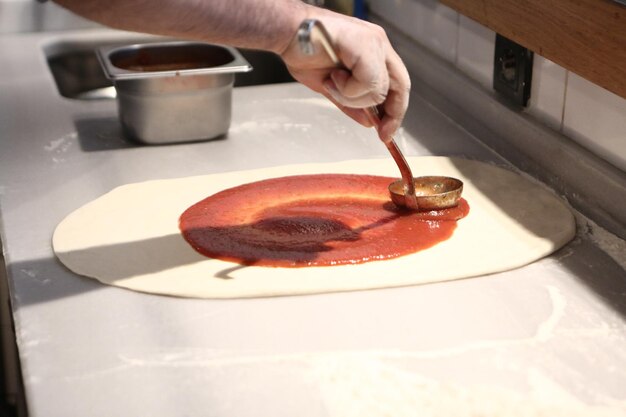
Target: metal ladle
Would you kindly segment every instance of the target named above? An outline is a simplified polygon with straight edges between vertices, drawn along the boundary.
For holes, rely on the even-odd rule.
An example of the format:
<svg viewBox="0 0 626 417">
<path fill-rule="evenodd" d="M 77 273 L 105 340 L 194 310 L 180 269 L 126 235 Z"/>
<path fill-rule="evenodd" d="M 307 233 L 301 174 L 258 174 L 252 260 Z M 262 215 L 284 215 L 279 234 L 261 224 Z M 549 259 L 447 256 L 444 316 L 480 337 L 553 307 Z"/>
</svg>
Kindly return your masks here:
<svg viewBox="0 0 626 417">
<path fill-rule="evenodd" d="M 403 180 L 393 181 L 388 187 L 392 201 L 399 206 L 406 207 L 412 210 L 431 210 L 449 208 L 457 205 L 462 192 L 463 184 L 460 180 L 451 177 L 433 176 L 426 176 L 414 178 L 407 162 L 393 137 L 383 141 L 398 167 Z M 297 35 L 301 51 L 307 55 L 313 55 L 315 51 L 314 40 L 318 41 L 334 64 L 339 68 L 348 70 L 339 58 L 330 36 L 321 22 L 314 19 L 305 19 L 300 26 Z M 377 107 L 373 106 L 365 109 L 365 113 L 373 126 L 377 127 L 380 123 L 380 115 Z"/>
</svg>

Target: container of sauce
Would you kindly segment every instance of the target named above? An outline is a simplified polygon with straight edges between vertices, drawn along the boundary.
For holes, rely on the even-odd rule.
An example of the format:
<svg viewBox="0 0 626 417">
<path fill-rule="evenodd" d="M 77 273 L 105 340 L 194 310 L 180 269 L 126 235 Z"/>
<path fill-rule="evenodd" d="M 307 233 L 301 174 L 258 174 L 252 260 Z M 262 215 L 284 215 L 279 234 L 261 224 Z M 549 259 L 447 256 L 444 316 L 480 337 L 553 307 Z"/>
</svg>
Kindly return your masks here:
<svg viewBox="0 0 626 417">
<path fill-rule="evenodd" d="M 232 91 L 235 73 L 251 71 L 252 67 L 235 48 L 198 42 L 174 41 L 169 42 L 138 44 L 123 46 L 106 46 L 98 48 L 97 55 L 108 78 L 112 80 L 117 91 L 118 114 L 125 134 L 131 138 L 147 144 L 161 144 L 207 140 L 225 135 L 230 127 L 232 104 Z"/>
</svg>

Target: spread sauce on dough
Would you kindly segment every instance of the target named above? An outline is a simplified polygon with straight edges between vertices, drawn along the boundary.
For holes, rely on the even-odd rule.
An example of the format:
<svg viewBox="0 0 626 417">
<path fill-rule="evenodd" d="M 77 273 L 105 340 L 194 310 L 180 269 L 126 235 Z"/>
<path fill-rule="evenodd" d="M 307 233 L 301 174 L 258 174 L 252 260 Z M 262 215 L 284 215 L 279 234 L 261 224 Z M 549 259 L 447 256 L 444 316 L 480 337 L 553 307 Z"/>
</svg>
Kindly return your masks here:
<svg viewBox="0 0 626 417">
<path fill-rule="evenodd" d="M 182 214 L 179 225 L 184 237 L 195 250 L 209 257 L 249 265 L 276 267 L 297 267 L 354 264 L 397 257 L 425 249 L 449 238 L 456 227 L 456 221 L 469 213 L 468 203 L 462 199 L 456 208 L 416 213 L 395 206 L 390 200 L 387 187 L 393 178 L 376 176 L 339 174 L 323 174 L 283 177 L 246 184 L 219 192 L 193 205 Z"/>
</svg>

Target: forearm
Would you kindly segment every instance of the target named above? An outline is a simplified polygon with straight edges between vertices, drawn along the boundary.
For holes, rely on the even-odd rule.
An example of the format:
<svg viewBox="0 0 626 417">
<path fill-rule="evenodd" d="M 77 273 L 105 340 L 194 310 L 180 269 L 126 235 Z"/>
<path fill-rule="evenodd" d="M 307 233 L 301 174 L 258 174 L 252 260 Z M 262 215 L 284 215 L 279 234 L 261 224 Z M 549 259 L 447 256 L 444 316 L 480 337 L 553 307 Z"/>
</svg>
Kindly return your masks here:
<svg viewBox="0 0 626 417">
<path fill-rule="evenodd" d="M 242 47 L 270 50 L 279 53 L 283 52 L 295 34 L 298 26 L 315 9 L 297 0 L 108 0 L 54 0 L 59 4 L 84 17 L 115 28 L 127 30 L 193 39 Z"/>
<path fill-rule="evenodd" d="M 281 56 L 296 79 L 315 91 L 325 95 L 352 118 L 367 126 L 372 125 L 361 109 L 377 105 L 384 115 L 382 121 L 376 126 L 381 139 L 388 140 L 401 123 L 408 104 L 410 80 L 404 64 L 393 49 L 382 28 L 364 21 L 305 4 L 300 0 L 54 0 L 59 4 L 87 18 L 118 29 L 170 36 L 241 47 L 273 51 Z M 347 70 L 338 69 L 322 50 L 311 56 L 303 54 L 295 38 L 299 26 L 303 20 L 311 18 L 322 21 L 335 42 L 339 57 Z"/>
</svg>

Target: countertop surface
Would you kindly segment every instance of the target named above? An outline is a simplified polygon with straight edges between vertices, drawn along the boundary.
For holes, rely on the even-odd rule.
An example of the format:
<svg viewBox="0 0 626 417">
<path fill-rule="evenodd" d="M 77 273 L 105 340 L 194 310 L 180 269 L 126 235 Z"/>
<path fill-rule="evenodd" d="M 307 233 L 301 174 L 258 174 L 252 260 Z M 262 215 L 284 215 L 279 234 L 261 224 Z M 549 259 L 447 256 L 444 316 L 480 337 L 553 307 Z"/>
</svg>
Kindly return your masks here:
<svg viewBox="0 0 626 417">
<path fill-rule="evenodd" d="M 70 212 L 119 185 L 153 179 L 179 177 L 300 163 L 389 157 L 372 130 L 359 127 L 317 95 L 297 84 L 242 87 L 234 90 L 232 126 L 227 138 L 207 142 L 145 147 L 122 138 L 114 100 L 80 101 L 60 97 L 48 69 L 42 47 L 59 39 L 113 37 L 108 30 L 58 34 L 6 35 L 0 37 L 0 225 L 16 334 L 29 412 L 33 416 L 233 416 L 496 415 L 534 415 L 548 411 L 554 415 L 624 415 L 626 411 L 626 271 L 598 246 L 583 226 L 574 240 L 553 255 L 520 269 L 471 279 L 393 289 L 304 296 L 232 300 L 200 300 L 151 295 L 110 287 L 72 273 L 55 259 L 50 242 L 54 227 Z M 459 156 L 507 166 L 503 160 L 443 114 L 437 111 L 415 92 L 399 143 L 407 155 L 440 155 Z"/>
</svg>

